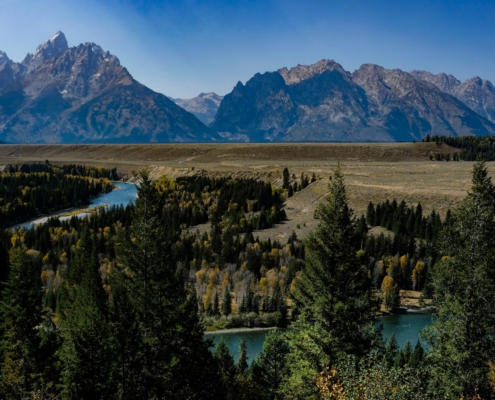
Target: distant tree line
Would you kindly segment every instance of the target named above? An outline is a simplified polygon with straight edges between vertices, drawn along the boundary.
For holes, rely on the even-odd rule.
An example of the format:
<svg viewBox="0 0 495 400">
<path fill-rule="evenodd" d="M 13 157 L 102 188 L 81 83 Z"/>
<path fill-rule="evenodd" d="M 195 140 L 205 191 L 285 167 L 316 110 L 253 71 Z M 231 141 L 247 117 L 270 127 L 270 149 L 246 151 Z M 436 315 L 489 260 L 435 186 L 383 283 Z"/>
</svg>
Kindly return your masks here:
<svg viewBox="0 0 495 400">
<path fill-rule="evenodd" d="M 116 168 L 112 168 L 110 169 L 102 167 L 95 167 L 91 166 L 70 164 L 64 165 L 52 165 L 47 159 L 44 163 L 27 163 L 19 165 L 8 165 L 6 172 L 14 173 L 15 172 L 31 173 L 36 172 L 45 172 L 58 175 L 68 175 L 89 177 L 98 178 L 106 178 L 112 180 L 117 180 L 121 179 L 121 175 L 118 173 Z"/>
<path fill-rule="evenodd" d="M 439 161 L 457 161 L 461 160 L 466 161 L 475 161 L 480 157 L 486 161 L 495 161 L 495 138 L 490 136 L 463 136 L 459 137 L 433 136 L 427 135 L 423 140 L 423 142 L 434 142 L 438 144 L 444 143 L 455 148 L 461 149 L 460 152 L 452 154 L 444 154 L 436 153 L 430 158 Z"/>
</svg>

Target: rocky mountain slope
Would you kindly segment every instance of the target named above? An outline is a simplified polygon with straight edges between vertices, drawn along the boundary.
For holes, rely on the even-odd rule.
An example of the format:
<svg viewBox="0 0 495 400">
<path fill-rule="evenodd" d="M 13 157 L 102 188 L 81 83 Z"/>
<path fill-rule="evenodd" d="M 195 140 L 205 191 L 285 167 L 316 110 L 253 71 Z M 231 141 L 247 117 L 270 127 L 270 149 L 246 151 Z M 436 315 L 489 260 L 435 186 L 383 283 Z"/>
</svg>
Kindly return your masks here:
<svg viewBox="0 0 495 400">
<path fill-rule="evenodd" d="M 453 76 L 442 73 L 435 75 L 425 71 L 418 71 L 416 70 L 409 73 L 417 79 L 423 80 L 432 83 L 445 92 L 454 96 L 480 115 L 495 123 L 495 90 L 491 82 L 477 77 L 469 79 L 462 83 Z"/>
<path fill-rule="evenodd" d="M 213 120 L 216 114 L 223 97 L 212 92 L 208 93 L 203 93 L 193 98 L 189 99 L 171 98 L 176 104 L 195 115 L 198 119 L 206 125 L 209 125 Z"/>
<path fill-rule="evenodd" d="M 136 81 L 120 63 L 117 57 L 92 42 L 69 48 L 64 34 L 59 32 L 37 48 L 34 54 L 28 54 L 22 63 L 13 63 L 4 53 L 0 53 L 0 140 L 13 143 L 140 142 L 173 142 L 216 141 L 217 136 L 194 116 L 177 105 L 166 96 L 155 92 Z"/>
<path fill-rule="evenodd" d="M 495 124 L 473 110 L 462 101 L 438 87 L 444 78 L 443 87 L 455 86 L 456 82 L 450 78 L 439 77 L 437 83 L 418 77 L 397 69 L 388 70 L 374 64 L 365 64 L 352 74 L 346 71 L 334 60 L 323 60 L 310 66 L 299 65 L 291 69 L 283 68 L 277 71 L 257 74 L 244 85 L 240 81 L 230 94 L 226 95 L 211 126 L 224 138 L 240 140 L 313 141 L 382 141 L 396 140 L 403 141 L 420 140 L 428 134 L 449 135 L 495 135 Z"/>
</svg>

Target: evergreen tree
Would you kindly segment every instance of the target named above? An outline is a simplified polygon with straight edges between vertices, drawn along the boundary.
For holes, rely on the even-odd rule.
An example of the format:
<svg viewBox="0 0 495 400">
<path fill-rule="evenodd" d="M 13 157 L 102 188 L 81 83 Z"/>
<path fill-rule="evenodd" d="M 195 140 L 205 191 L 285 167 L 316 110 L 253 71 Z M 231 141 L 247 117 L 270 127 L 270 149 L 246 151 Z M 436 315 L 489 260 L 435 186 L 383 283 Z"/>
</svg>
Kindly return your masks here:
<svg viewBox="0 0 495 400">
<path fill-rule="evenodd" d="M 213 356 L 217 364 L 220 374 L 220 381 L 225 391 L 227 400 L 236 400 L 236 392 L 237 392 L 235 383 L 236 367 L 234 360 L 223 337 L 216 347 L 213 353 Z"/>
<path fill-rule="evenodd" d="M 143 364 L 143 347 L 141 343 L 142 338 L 138 321 L 133 307 L 123 285 L 123 278 L 119 271 L 114 270 L 110 277 L 111 289 L 112 296 L 109 311 L 110 330 L 112 339 L 111 345 L 112 363 L 112 378 L 115 383 L 115 392 L 118 398 L 124 400 L 142 398 L 146 391 L 144 388 L 143 375 L 140 369 Z"/>
<path fill-rule="evenodd" d="M 277 330 L 270 330 L 266 336 L 262 351 L 253 361 L 250 368 L 251 374 L 251 381 L 256 385 L 258 394 L 260 398 L 273 400 L 283 398 L 279 391 L 281 384 L 290 372 L 287 363 L 287 356 L 289 352 L 289 346 L 288 342 L 281 331 Z"/>
<path fill-rule="evenodd" d="M 214 316 L 220 315 L 219 314 L 219 299 L 218 294 L 216 291 L 215 293 L 213 307 L 213 308 L 212 312 Z"/>
<path fill-rule="evenodd" d="M 240 339 L 242 340 L 239 343 L 239 357 L 238 361 L 236 365 L 236 369 L 237 375 L 242 376 L 244 376 L 248 368 L 247 357 L 247 348 L 246 343 L 244 339 Z"/>
<path fill-rule="evenodd" d="M 222 313 L 225 317 L 226 316 L 230 315 L 232 312 L 231 295 L 228 286 L 227 286 L 224 291 L 222 303 Z"/>
<path fill-rule="evenodd" d="M 142 350 L 142 365 L 137 368 L 141 375 L 135 378 L 143 382 L 144 398 L 215 398 L 218 394 L 213 384 L 216 373 L 208 347 L 208 343 L 203 340 L 204 329 L 199 320 L 195 293 L 186 287 L 183 275 L 176 267 L 176 261 L 171 250 L 174 237 L 178 234 L 168 220 L 163 218 L 162 199 L 154 183 L 150 180 L 148 170 L 143 170 L 140 174 L 140 182 L 131 230 L 121 230 L 116 249 L 123 279 L 123 287 L 134 310 L 141 337 L 137 344 Z"/>
<path fill-rule="evenodd" d="M 375 221 L 375 209 L 373 203 L 370 201 L 367 208 L 366 221 L 367 224 L 373 226 Z"/>
<path fill-rule="evenodd" d="M 41 339 L 37 328 L 42 324 L 41 313 L 42 300 L 41 281 L 39 277 L 40 265 L 29 257 L 21 247 L 14 247 L 10 252 L 10 258 L 11 266 L 8 280 L 3 290 L 1 308 L 4 353 L 5 357 L 2 369 L 2 391 L 7 399 L 16 399 L 26 397 L 38 387 L 42 365 L 38 358 L 41 344 Z"/>
<path fill-rule="evenodd" d="M 392 334 L 389 340 L 385 349 L 385 359 L 389 366 L 392 366 L 393 364 L 399 348 L 397 341 L 395 337 L 395 333 L 392 333 Z"/>
<path fill-rule="evenodd" d="M 284 189 L 288 189 L 290 185 L 290 174 L 287 168 L 284 168 L 283 173 L 283 183 L 282 188 Z"/>
<path fill-rule="evenodd" d="M 80 252 L 86 254 L 93 254 L 86 262 L 85 266 L 81 265 L 83 273 L 82 281 L 76 290 L 75 301 L 62 324 L 62 335 L 64 340 L 61 348 L 60 355 L 63 366 L 63 374 L 62 379 L 64 386 L 64 397 L 71 399 L 104 399 L 109 397 L 114 391 L 111 378 L 112 360 L 109 356 L 110 352 L 110 332 L 107 317 L 107 301 L 99 271 L 99 264 L 89 243 L 84 243 L 90 248 L 80 248 Z"/>
<path fill-rule="evenodd" d="M 57 317 L 50 309 L 45 313 L 43 322 L 39 331 L 40 339 L 40 349 L 38 355 L 41 367 L 40 374 L 40 382 L 36 393 L 43 393 L 47 398 L 51 395 L 55 397 L 60 394 L 61 382 L 61 367 L 59 352 L 62 342 L 61 328 L 55 324 L 53 320 Z"/>
<path fill-rule="evenodd" d="M 434 267 L 432 285 L 434 290 L 437 315 L 435 323 L 426 329 L 424 336 L 432 346 L 428 358 L 432 366 L 431 390 L 437 396 L 443 396 L 451 398 L 472 397 L 478 393 L 484 398 L 488 398 L 491 391 L 488 381 L 489 363 L 495 359 L 495 273 L 495 248 L 492 244 L 495 230 L 495 190 L 483 161 L 479 161 L 473 166 L 472 181 L 472 188 L 468 196 L 453 214 L 451 226 L 445 229 L 440 247 L 444 258 Z"/>
<path fill-rule="evenodd" d="M 362 265 L 357 253 L 360 248 L 360 239 L 357 234 L 355 218 L 348 206 L 343 176 L 339 165 L 329 186 L 330 193 L 319 207 L 318 212 L 320 222 L 315 232 L 310 234 L 306 241 L 306 261 L 302 276 L 295 283 L 294 302 L 301 314 L 295 328 L 295 336 L 291 341 L 290 369 L 291 373 L 284 387 L 285 395 L 316 398 L 317 392 L 315 384 L 318 374 L 328 365 L 335 363 L 338 357 L 345 355 L 363 356 L 371 349 L 373 342 L 374 313 L 377 308 L 377 302 L 373 294 L 370 271 Z"/>
<path fill-rule="evenodd" d="M 408 365 L 412 368 L 416 368 L 420 367 L 420 366 L 423 361 L 424 355 L 424 351 L 419 340 L 419 338 L 414 349 L 414 352 L 412 352 L 410 357 L 408 360 Z"/>
</svg>

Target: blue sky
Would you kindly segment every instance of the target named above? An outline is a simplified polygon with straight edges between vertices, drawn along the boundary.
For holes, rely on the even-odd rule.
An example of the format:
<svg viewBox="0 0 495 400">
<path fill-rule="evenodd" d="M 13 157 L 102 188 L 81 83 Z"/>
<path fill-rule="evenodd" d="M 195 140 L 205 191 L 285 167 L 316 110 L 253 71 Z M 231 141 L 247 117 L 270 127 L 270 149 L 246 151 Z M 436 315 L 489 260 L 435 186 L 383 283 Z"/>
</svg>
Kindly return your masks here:
<svg viewBox="0 0 495 400">
<path fill-rule="evenodd" d="M 336 60 L 347 70 L 352 72 L 364 63 L 376 63 L 387 68 L 414 69 L 451 73 L 462 81 L 476 75 L 495 82 L 495 1 L 434 1 L 309 0 L 303 1 L 281 0 L 214 1 L 196 0 L 145 1 L 139 0 L 0 0 L 0 49 L 17 62 L 60 29 L 65 33 L 70 47 L 88 41 L 97 43 L 117 56 L 135 78 L 152 89 L 173 97 L 190 98 L 202 92 L 212 91 L 223 95 L 231 91 L 238 80 L 245 82 L 257 72 L 272 71 L 285 66 L 290 67 L 300 64 L 311 64 L 325 58 Z"/>
</svg>

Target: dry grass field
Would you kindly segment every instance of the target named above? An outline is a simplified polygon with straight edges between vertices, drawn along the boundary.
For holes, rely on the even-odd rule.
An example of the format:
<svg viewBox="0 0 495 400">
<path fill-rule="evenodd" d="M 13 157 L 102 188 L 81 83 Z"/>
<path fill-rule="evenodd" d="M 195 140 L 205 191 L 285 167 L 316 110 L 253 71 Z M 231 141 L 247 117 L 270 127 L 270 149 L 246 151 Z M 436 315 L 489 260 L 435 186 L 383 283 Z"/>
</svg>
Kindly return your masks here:
<svg viewBox="0 0 495 400">
<path fill-rule="evenodd" d="M 276 227 L 259 233 L 260 237 L 271 237 L 284 241 L 293 230 L 302 238 L 315 227 L 317 222 L 313 217 L 316 206 L 324 197 L 327 191 L 328 179 L 338 162 L 342 164 L 345 175 L 350 205 L 358 215 L 365 212 L 369 200 L 375 203 L 390 199 L 405 200 L 410 204 L 421 202 L 424 211 L 429 212 L 434 209 L 444 216 L 447 209 L 452 208 L 464 198 L 469 188 L 472 162 L 434 162 L 429 160 L 430 155 L 436 153 L 452 153 L 457 150 L 444 145 L 437 147 L 435 143 L 319 144 L 168 144 L 146 145 L 0 145 L 0 166 L 15 163 L 49 160 L 53 163 L 76 163 L 112 167 L 130 175 L 131 171 L 150 165 L 154 177 L 165 175 L 172 177 L 199 174 L 219 176 L 225 175 L 253 177 L 270 181 L 275 185 L 282 185 L 282 168 L 287 167 L 291 173 L 299 177 L 302 171 L 305 175 L 317 174 L 320 179 L 286 201 L 287 222 Z M 495 163 L 489 163 L 489 171 L 495 174 Z"/>
</svg>

